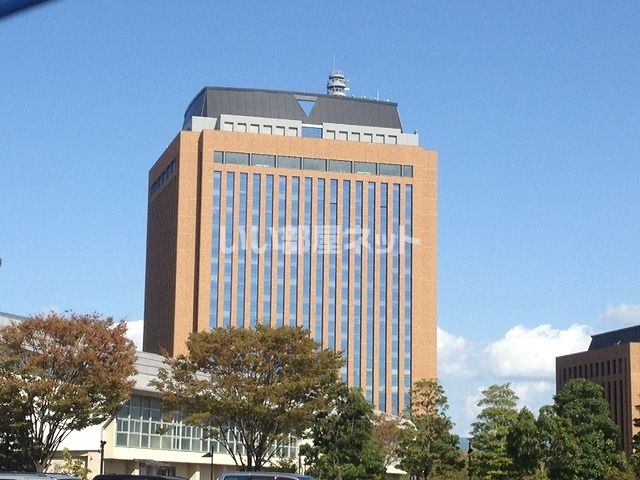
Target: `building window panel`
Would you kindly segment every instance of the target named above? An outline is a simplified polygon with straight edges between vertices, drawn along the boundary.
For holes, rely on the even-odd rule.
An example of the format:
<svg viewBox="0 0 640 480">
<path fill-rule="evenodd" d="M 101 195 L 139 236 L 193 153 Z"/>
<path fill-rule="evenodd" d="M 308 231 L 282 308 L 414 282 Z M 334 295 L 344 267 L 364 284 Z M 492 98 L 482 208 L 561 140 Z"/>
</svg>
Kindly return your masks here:
<svg viewBox="0 0 640 480">
<path fill-rule="evenodd" d="M 352 161 L 334 160 L 329 160 L 329 171 L 335 172 L 352 173 Z"/>
<path fill-rule="evenodd" d="M 253 154 L 251 157 L 251 162 L 253 166 L 266 167 L 275 167 L 275 155 Z"/>
<path fill-rule="evenodd" d="M 286 290 L 284 285 L 286 264 L 285 250 L 286 236 L 286 211 L 287 189 L 287 176 L 279 176 L 279 200 L 278 225 L 277 262 L 277 286 L 276 284 L 277 297 L 276 310 L 277 314 L 276 325 L 280 327 L 284 326 L 284 307 Z"/>
<path fill-rule="evenodd" d="M 234 172 L 227 172 L 226 177 L 227 182 L 226 201 L 225 241 L 225 252 L 224 250 L 225 262 L 224 291 L 223 316 L 223 322 L 226 329 L 231 326 L 232 298 L 232 282 L 233 254 L 234 210 L 234 192 L 235 176 Z"/>
<path fill-rule="evenodd" d="M 302 137 L 311 138 L 322 138 L 322 128 L 320 127 L 313 127 L 303 126 L 302 129 Z"/>
<path fill-rule="evenodd" d="M 299 244 L 301 235 L 299 222 L 300 200 L 300 177 L 292 177 L 292 197 L 291 226 L 287 229 L 291 238 L 286 241 L 290 248 L 288 253 L 290 254 L 290 302 L 289 325 L 294 328 L 297 324 L 298 292 L 298 266 Z"/>
<path fill-rule="evenodd" d="M 271 326 L 272 280 L 273 248 L 273 229 L 274 175 L 267 175 L 266 180 L 266 201 L 265 224 L 265 247 L 264 262 L 265 266 L 264 275 L 264 282 L 263 305 L 264 309 L 263 316 L 265 326 Z"/>
<path fill-rule="evenodd" d="M 248 180 L 248 174 L 241 172 L 240 177 L 239 220 L 239 232 L 240 234 L 239 243 L 236 247 L 238 254 L 238 272 L 236 309 L 237 311 L 237 326 L 243 329 L 245 322 L 245 306 L 246 284 L 246 269 L 247 255 L 250 250 L 246 248 L 247 228 L 247 212 Z"/>
<path fill-rule="evenodd" d="M 403 165 L 402 168 L 402 176 L 405 177 L 412 178 L 413 176 L 413 166 L 407 165 Z"/>
<path fill-rule="evenodd" d="M 360 174 L 373 175 L 377 175 L 377 164 L 372 162 L 353 162 L 353 173 Z"/>
<path fill-rule="evenodd" d="M 362 313 L 363 309 L 362 300 L 362 289 L 363 281 L 362 277 L 363 231 L 363 182 L 358 180 L 355 184 L 355 222 L 352 242 L 355 244 L 354 259 L 354 327 L 353 331 L 354 337 L 354 365 L 353 369 L 354 373 L 353 383 L 356 388 L 362 388 L 361 367 L 362 343 Z"/>
<path fill-rule="evenodd" d="M 311 234 L 312 230 L 312 216 L 313 194 L 313 186 L 312 179 L 307 177 L 305 181 L 304 221 L 304 239 L 306 243 L 304 246 L 303 295 L 303 325 L 306 330 L 310 330 L 310 313 L 311 291 L 311 270 L 312 248 Z"/>
<path fill-rule="evenodd" d="M 257 324 L 259 293 L 259 279 L 260 257 L 260 222 L 261 200 L 261 174 L 253 174 L 253 181 L 252 219 L 251 238 L 251 288 L 250 327 L 255 328 Z"/>
<path fill-rule="evenodd" d="M 213 198 L 212 221 L 211 280 L 210 324 L 210 328 L 216 328 L 218 324 L 218 295 L 220 251 L 220 236 L 221 214 L 221 172 L 215 171 L 213 181 Z"/>
<path fill-rule="evenodd" d="M 366 387 L 366 396 L 370 403 L 374 403 L 373 394 L 374 342 L 375 338 L 375 333 L 374 329 L 375 321 L 375 287 L 376 263 L 375 246 L 372 240 L 376 238 L 375 212 L 377 208 L 376 201 L 376 184 L 368 181 L 367 224 L 368 241 L 367 248 L 367 332 Z"/>
<path fill-rule="evenodd" d="M 278 168 L 298 169 L 297 170 L 301 169 L 301 157 L 285 156 L 278 156 Z"/>
<path fill-rule="evenodd" d="M 316 309 L 315 313 L 316 325 L 315 340 L 321 345 L 323 345 L 323 326 L 324 318 L 323 314 L 324 294 L 324 261 L 325 253 L 322 247 L 326 233 L 325 230 L 325 216 L 324 212 L 325 202 L 325 179 L 318 179 L 317 190 L 316 216 L 315 237 L 315 243 L 317 247 L 316 257 L 317 261 L 316 268 Z"/>
<path fill-rule="evenodd" d="M 375 247 L 380 250 L 379 282 L 379 329 L 378 344 L 380 345 L 378 363 L 379 370 L 378 401 L 378 408 L 384 412 L 386 409 L 386 391 L 387 383 L 386 379 L 387 369 L 387 357 L 386 353 L 387 337 L 387 276 L 388 270 L 387 266 L 388 230 L 388 184 L 382 182 L 380 192 L 380 234 L 379 239 L 381 243 Z"/>
<path fill-rule="evenodd" d="M 214 163 L 224 164 L 224 153 L 220 151 L 215 151 L 214 154 Z"/>
<path fill-rule="evenodd" d="M 399 246 L 400 230 L 400 184 L 393 184 L 393 213 L 392 217 L 393 231 L 392 235 L 390 239 L 392 258 L 392 342 L 392 357 L 391 361 L 392 369 L 392 414 L 399 415 L 400 411 L 399 388 L 399 363 L 400 341 L 399 335 L 400 307 L 400 250 Z"/>
<path fill-rule="evenodd" d="M 225 162 L 226 164 L 249 165 L 249 153 L 229 152 L 225 152 Z"/>
<path fill-rule="evenodd" d="M 341 321 L 341 343 L 340 347 L 345 363 L 342 369 L 342 380 L 348 384 L 349 335 L 349 320 L 350 300 L 349 296 L 350 278 L 350 257 L 352 249 L 350 244 L 351 242 L 351 221 L 350 217 L 351 203 L 351 182 L 345 179 L 342 183 L 342 207 L 343 211 L 342 220 L 342 261 L 341 272 L 342 276 L 341 287 L 341 302 L 342 302 L 340 319 Z"/>
<path fill-rule="evenodd" d="M 391 176 L 402 176 L 402 166 L 393 164 L 384 163 L 380 163 L 378 172 L 380 175 Z"/>
<path fill-rule="evenodd" d="M 312 158 L 304 158 L 303 164 L 303 168 L 307 170 L 326 171 L 326 160 L 322 159 Z"/>
<path fill-rule="evenodd" d="M 338 193 L 338 181 L 333 178 L 330 182 L 330 195 L 329 216 L 330 214 L 327 236 L 325 239 L 323 247 L 328 248 L 329 272 L 328 299 L 326 299 L 328 303 L 328 345 L 331 350 L 337 351 L 336 338 L 336 311 L 337 307 L 336 303 L 337 275 L 337 217 L 338 207 L 337 203 Z"/>
<path fill-rule="evenodd" d="M 412 385 L 411 367 L 412 363 L 412 280 L 412 245 L 411 241 L 413 233 L 413 204 L 412 185 L 405 186 L 405 216 L 404 220 L 405 236 L 404 250 L 405 256 L 405 336 L 404 340 L 405 342 L 405 365 L 404 376 L 405 398 L 404 406 L 407 408 L 411 406 L 410 390 Z"/>
</svg>

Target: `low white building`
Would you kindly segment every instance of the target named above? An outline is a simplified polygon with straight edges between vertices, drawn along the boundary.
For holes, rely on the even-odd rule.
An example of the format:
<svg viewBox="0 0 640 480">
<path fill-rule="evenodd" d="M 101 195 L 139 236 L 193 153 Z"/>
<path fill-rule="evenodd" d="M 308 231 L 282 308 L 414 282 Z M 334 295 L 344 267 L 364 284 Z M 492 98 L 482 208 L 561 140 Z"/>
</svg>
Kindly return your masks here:
<svg viewBox="0 0 640 480">
<path fill-rule="evenodd" d="M 204 438 L 202 428 L 187 425 L 179 420 L 171 422 L 164 421 L 160 396 L 156 389 L 149 386 L 149 382 L 157 377 L 158 370 L 164 366 L 162 356 L 145 352 L 137 352 L 135 385 L 132 397 L 111 420 L 102 425 L 71 433 L 60 447 L 69 449 L 74 457 L 83 460 L 94 476 L 100 472 L 101 442 L 105 442 L 103 456 L 103 473 L 175 475 L 193 480 L 213 480 L 226 471 L 237 469 L 231 457 L 216 440 Z M 293 438 L 290 444 L 281 448 L 280 457 L 299 462 L 297 441 Z M 236 451 L 240 451 L 242 445 L 236 445 Z M 56 464 L 61 456 L 56 455 Z"/>
</svg>

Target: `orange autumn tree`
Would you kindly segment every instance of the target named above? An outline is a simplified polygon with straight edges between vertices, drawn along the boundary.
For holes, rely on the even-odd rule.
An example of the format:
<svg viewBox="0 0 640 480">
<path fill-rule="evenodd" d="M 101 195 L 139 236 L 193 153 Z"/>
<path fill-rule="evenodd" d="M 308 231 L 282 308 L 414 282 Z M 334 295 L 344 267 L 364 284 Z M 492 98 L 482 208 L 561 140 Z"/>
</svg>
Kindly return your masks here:
<svg viewBox="0 0 640 480">
<path fill-rule="evenodd" d="M 0 328 L 0 412 L 0 470 L 4 460 L 9 461 L 17 455 L 22 459 L 21 468 L 42 471 L 47 467 L 54 453 L 71 431 L 102 423 L 113 415 L 130 396 L 135 370 L 135 347 L 126 336 L 126 322 L 114 323 L 113 318 L 105 318 L 97 314 L 60 314 L 52 312 L 45 315 L 38 315 Z"/>
</svg>

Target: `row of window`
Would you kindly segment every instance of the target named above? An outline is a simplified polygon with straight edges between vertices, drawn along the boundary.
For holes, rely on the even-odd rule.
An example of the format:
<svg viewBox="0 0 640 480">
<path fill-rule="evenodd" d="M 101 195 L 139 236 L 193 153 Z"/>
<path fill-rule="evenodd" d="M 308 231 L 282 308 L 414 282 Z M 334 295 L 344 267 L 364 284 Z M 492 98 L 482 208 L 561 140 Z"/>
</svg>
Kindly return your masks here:
<svg viewBox="0 0 640 480">
<path fill-rule="evenodd" d="M 575 365 L 572 367 L 566 367 L 562 369 L 563 383 L 566 383 L 569 379 L 578 378 L 584 378 L 589 379 L 604 376 L 615 375 L 624 373 L 625 369 L 625 364 L 626 362 L 621 358 L 591 363 L 582 365 Z"/>
<path fill-rule="evenodd" d="M 325 171 L 341 173 L 405 177 L 413 178 L 413 167 L 409 165 L 400 165 L 385 163 L 309 158 L 242 153 L 238 152 L 225 152 L 215 151 L 214 156 L 214 163 L 258 166 L 262 167 L 283 168 L 300 170 Z"/>
<path fill-rule="evenodd" d="M 163 186 L 173 175 L 177 169 L 178 158 L 176 156 L 152 184 L 149 189 L 149 195 L 151 196 Z"/>
<path fill-rule="evenodd" d="M 225 121 L 222 127 L 223 131 L 281 136 L 301 136 L 305 138 L 320 138 L 368 143 L 389 144 L 398 144 L 398 135 L 388 134 L 327 129 L 323 135 L 323 127 L 304 126 L 300 129 L 294 126 L 264 124 L 240 122 Z"/>
<path fill-rule="evenodd" d="M 181 416 L 177 416 L 171 421 L 164 420 L 165 413 L 160 399 L 153 397 L 135 395 L 119 410 L 116 416 L 116 445 L 122 447 L 143 448 L 200 452 L 227 453 L 225 447 L 216 440 L 207 437 L 203 428 L 187 425 Z M 274 447 L 277 451 L 276 456 L 282 458 L 296 458 L 298 454 L 298 443 L 296 438 L 290 437 L 288 443 L 280 444 Z M 227 439 L 235 454 L 246 455 L 245 450 L 241 443 L 236 441 L 233 433 L 229 432 Z"/>
<path fill-rule="evenodd" d="M 310 330 L 312 317 L 315 321 L 314 337 L 317 342 L 350 357 L 349 340 L 353 335 L 353 363 L 342 370 L 342 378 L 363 389 L 368 399 L 382 410 L 387 410 L 386 393 L 391 389 L 392 413 L 400 413 L 399 385 L 402 377 L 406 393 L 411 387 L 412 216 L 413 187 L 409 185 L 264 174 L 214 171 L 211 273 L 211 326 L 231 326 L 233 314 L 237 327 L 256 326 L 259 310 L 258 298 L 262 297 L 262 324 L 300 326 Z M 251 229 L 247 221 L 248 192 L 252 192 Z M 362 329 L 367 324 L 366 349 L 363 353 Z M 366 372 L 360 372 L 361 355 L 366 355 Z M 400 371 L 401 343 L 404 347 L 404 370 Z M 349 268 L 355 268 L 354 285 L 350 285 Z M 401 317 L 404 322 L 404 339 L 399 337 Z M 223 301 L 222 318 L 218 318 L 219 298 Z M 374 370 L 380 378 L 374 394 Z M 404 277 L 401 282 L 401 260 L 404 256 Z M 391 359 L 387 358 L 386 346 L 391 343 Z M 390 279 L 387 272 L 388 257 L 391 261 Z M 387 323 L 391 326 L 391 338 L 387 338 Z M 249 279 L 246 274 L 247 263 L 251 264 Z M 301 282 L 302 297 L 298 299 L 298 287 Z M 308 234 L 308 238 L 298 235 L 302 229 Z M 351 217 L 352 201 L 356 214 Z M 409 406 L 408 395 L 402 403 Z M 324 339 L 325 323 L 328 337 Z M 325 216 L 325 202 L 329 207 Z M 338 251 L 342 261 L 338 265 Z"/>
</svg>

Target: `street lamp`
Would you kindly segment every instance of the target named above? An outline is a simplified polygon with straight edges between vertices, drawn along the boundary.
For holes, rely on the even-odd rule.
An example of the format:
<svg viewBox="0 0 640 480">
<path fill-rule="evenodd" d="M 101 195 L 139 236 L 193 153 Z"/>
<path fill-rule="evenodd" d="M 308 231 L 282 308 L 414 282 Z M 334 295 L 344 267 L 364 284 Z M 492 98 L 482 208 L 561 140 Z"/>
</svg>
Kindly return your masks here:
<svg viewBox="0 0 640 480">
<path fill-rule="evenodd" d="M 210 457 L 211 458 L 210 467 L 210 480 L 213 480 L 213 443 L 210 439 L 209 444 L 210 442 L 210 450 L 201 457 L 206 458 Z"/>
<path fill-rule="evenodd" d="M 104 449 L 105 445 L 107 442 L 103 440 L 101 440 L 100 443 L 100 474 L 103 474 L 104 468 Z"/>
</svg>

